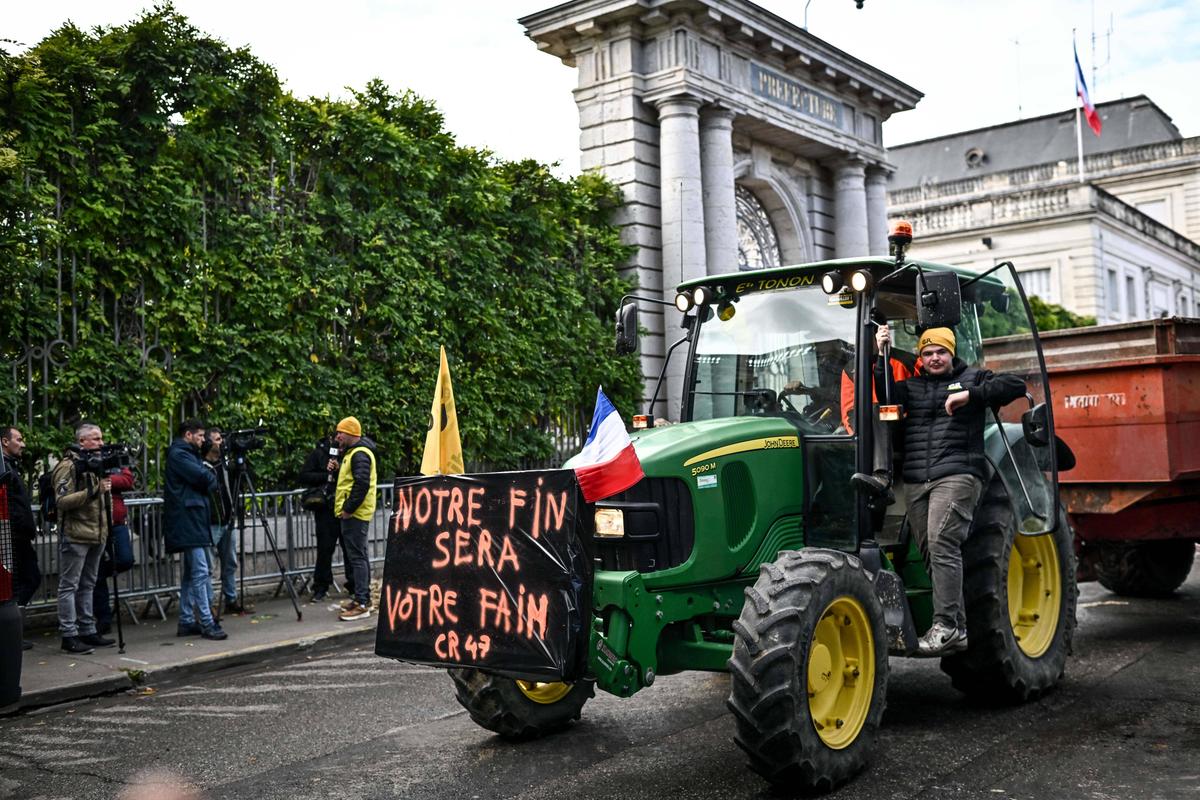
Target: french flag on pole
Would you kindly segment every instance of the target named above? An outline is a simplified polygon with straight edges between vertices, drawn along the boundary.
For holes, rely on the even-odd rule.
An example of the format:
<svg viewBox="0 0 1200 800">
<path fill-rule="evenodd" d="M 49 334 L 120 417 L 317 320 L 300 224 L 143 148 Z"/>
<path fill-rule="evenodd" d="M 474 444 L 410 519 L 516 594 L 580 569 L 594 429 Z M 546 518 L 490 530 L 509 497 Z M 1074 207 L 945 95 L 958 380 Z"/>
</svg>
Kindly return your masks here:
<svg viewBox="0 0 1200 800">
<path fill-rule="evenodd" d="M 598 388 L 596 404 L 588 438 L 583 448 L 567 465 L 574 469 L 586 502 L 592 503 L 622 492 L 637 483 L 645 475 L 620 415 L 602 390 Z"/>
<path fill-rule="evenodd" d="M 1098 137 L 1101 133 L 1101 120 L 1093 105 L 1084 79 L 1084 75 L 1079 60 L 1077 50 L 1073 44 L 1075 65 L 1076 88 L 1077 94 L 1081 101 L 1084 113 L 1089 126 Z"/>
</svg>

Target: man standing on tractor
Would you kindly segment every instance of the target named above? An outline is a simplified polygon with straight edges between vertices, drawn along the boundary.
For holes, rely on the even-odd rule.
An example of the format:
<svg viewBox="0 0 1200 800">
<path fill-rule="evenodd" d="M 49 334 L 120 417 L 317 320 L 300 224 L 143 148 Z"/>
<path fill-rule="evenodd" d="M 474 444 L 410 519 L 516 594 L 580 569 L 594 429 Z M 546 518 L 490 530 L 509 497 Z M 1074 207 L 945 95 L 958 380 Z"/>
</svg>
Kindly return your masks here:
<svg viewBox="0 0 1200 800">
<path fill-rule="evenodd" d="M 1027 387 L 1019 377 L 971 367 L 955 357 L 956 339 L 950 328 L 930 328 L 919 337 L 920 373 L 894 384 L 892 397 L 906 412 L 903 422 L 903 468 L 909 525 L 927 562 L 933 589 L 933 624 L 917 644 L 920 655 L 934 657 L 965 650 L 968 644 L 963 595 L 962 546 L 970 527 L 988 470 L 984 449 L 985 414 L 989 408 L 998 408 L 1024 395 Z M 881 356 L 876 363 L 874 376 L 877 395 L 884 396 L 885 371 Z M 891 341 L 888 325 L 880 325 L 875 336 L 881 354 Z"/>
</svg>

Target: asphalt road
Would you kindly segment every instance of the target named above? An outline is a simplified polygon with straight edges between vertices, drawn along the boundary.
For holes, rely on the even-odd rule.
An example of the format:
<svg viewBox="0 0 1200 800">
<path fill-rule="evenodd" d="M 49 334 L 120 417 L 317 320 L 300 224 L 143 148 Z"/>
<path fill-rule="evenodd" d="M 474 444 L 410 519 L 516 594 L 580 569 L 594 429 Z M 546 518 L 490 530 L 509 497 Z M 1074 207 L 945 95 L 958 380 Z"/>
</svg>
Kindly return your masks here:
<svg viewBox="0 0 1200 800">
<path fill-rule="evenodd" d="M 454 700 L 450 682 L 442 672 L 386 661 L 363 648 L 311 658 L 257 665 L 134 696 L 117 696 L 0 720 L 0 799 L 113 798 L 131 776 L 148 767 L 167 768 L 199 785 L 207 798 L 317 799 L 344 798 L 601 798 L 626 797 L 747 798 L 774 797 L 753 773 L 732 741 L 733 722 L 724 705 L 728 689 L 725 675 L 693 674 L 666 677 L 629 700 L 600 695 L 585 707 L 582 721 L 565 733 L 534 743 L 513 746 L 476 727 Z M 1200 572 L 1198 567 L 1176 600 L 1125 600 L 1093 584 L 1083 586 L 1074 654 L 1060 688 L 1039 702 L 1004 710 L 970 705 L 954 690 L 934 662 L 893 659 L 884 726 L 872 767 L 833 796 L 849 798 L 1112 798 L 1200 798 Z"/>
</svg>

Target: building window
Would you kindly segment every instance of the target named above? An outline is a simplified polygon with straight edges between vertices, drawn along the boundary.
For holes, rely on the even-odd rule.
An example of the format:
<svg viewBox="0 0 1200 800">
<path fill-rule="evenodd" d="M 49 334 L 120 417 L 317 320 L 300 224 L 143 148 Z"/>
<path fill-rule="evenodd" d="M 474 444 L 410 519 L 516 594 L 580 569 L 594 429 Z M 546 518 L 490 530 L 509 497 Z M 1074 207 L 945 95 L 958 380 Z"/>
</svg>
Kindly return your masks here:
<svg viewBox="0 0 1200 800">
<path fill-rule="evenodd" d="M 1163 225 L 1170 226 L 1170 216 L 1167 198 L 1165 198 L 1136 203 L 1136 208 L 1144 214 L 1150 217 Z"/>
<path fill-rule="evenodd" d="M 1190 304 L 1189 299 L 1185 294 L 1180 294 L 1178 298 L 1178 315 L 1186 317 L 1190 316 Z"/>
<path fill-rule="evenodd" d="M 1128 320 L 1137 319 L 1140 315 L 1137 310 L 1136 297 L 1136 278 L 1131 275 L 1126 275 L 1125 280 L 1125 318 Z"/>
<path fill-rule="evenodd" d="M 1167 287 L 1155 284 L 1151 292 L 1152 300 L 1152 315 L 1157 318 L 1169 316 L 1171 304 L 1169 294 Z"/>
<path fill-rule="evenodd" d="M 750 191 L 738 185 L 735 189 L 737 212 L 738 253 L 739 270 L 745 271 L 776 267 L 781 264 L 781 254 L 776 233 L 764 206 Z"/>
<path fill-rule="evenodd" d="M 1027 296 L 1037 296 L 1047 302 L 1053 302 L 1051 287 L 1051 268 L 1046 268 L 1022 271 L 1018 273 L 1022 285 Z"/>
<path fill-rule="evenodd" d="M 1110 268 L 1107 272 L 1106 292 L 1107 296 L 1107 308 L 1110 315 L 1117 316 L 1120 312 L 1121 307 L 1120 305 L 1118 277 L 1117 271 Z"/>
<path fill-rule="evenodd" d="M 874 115 L 866 113 L 859 114 L 859 127 L 858 134 L 860 138 L 872 143 L 879 143 L 878 131 L 879 127 L 878 120 Z"/>
</svg>

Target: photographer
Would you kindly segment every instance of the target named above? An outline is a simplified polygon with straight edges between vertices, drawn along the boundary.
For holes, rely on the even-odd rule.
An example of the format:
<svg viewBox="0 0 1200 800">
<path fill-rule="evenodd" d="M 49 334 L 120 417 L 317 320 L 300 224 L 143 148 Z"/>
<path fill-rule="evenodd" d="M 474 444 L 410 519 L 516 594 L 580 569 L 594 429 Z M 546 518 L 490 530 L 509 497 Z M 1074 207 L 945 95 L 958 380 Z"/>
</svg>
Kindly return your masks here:
<svg viewBox="0 0 1200 800">
<path fill-rule="evenodd" d="M 55 493 L 60 535 L 59 581 L 57 611 L 63 650 L 73 654 L 89 654 L 97 647 L 112 646 L 115 642 L 98 634 L 92 605 L 99 564 L 108 531 L 111 511 L 111 480 L 107 477 L 101 477 L 93 467 L 103 443 L 102 430 L 94 424 L 84 423 L 75 430 L 76 444 L 69 448 L 52 473 L 52 483 Z"/>
<path fill-rule="evenodd" d="M 178 435 L 168 450 L 165 473 L 163 525 L 167 551 L 181 553 L 180 613 L 177 636 L 199 635 L 206 639 L 221 640 L 229 638 L 213 618 L 208 596 L 211 590 L 208 551 L 213 544 L 210 526 L 209 495 L 218 488 L 215 473 L 203 465 L 200 456 L 200 445 L 204 442 L 205 426 L 200 420 L 190 419 L 179 424 Z"/>
<path fill-rule="evenodd" d="M 225 613 L 240 614 L 247 613 L 247 609 L 238 601 L 236 586 L 236 574 L 238 563 L 233 532 L 233 501 L 231 485 L 223 453 L 224 441 L 222 431 L 214 427 L 206 430 L 201 452 L 205 467 L 213 471 L 218 486 L 210 496 L 210 528 L 220 566 L 220 572 L 223 608 Z M 210 560 L 210 573 L 214 571 L 214 563 Z"/>
<path fill-rule="evenodd" d="M 341 533 L 341 525 L 333 512 L 334 487 L 336 482 L 338 447 L 327 437 L 320 440 L 307 457 L 301 469 L 299 477 L 302 484 L 311 488 L 302 495 L 302 506 L 313 513 L 317 545 L 316 560 L 313 572 L 311 602 L 316 603 L 323 602 L 333 582 L 332 560 L 335 547 L 341 545 L 345 574 L 344 588 L 347 594 L 353 594 L 353 578 L 351 572 L 351 565 Z"/>
<path fill-rule="evenodd" d="M 127 511 L 122 494 L 132 490 L 136 484 L 130 467 L 122 466 L 108 472 L 108 477 L 111 483 L 112 521 L 112 537 L 102 555 L 93 598 L 94 612 L 98 634 L 107 634 L 111 629 L 114 611 L 110 600 L 107 580 L 114 575 L 128 571 L 135 562 L 129 528 L 127 524 Z"/>
</svg>

